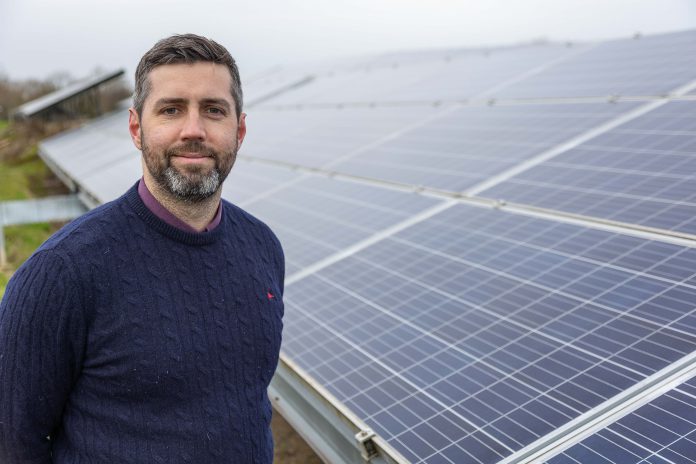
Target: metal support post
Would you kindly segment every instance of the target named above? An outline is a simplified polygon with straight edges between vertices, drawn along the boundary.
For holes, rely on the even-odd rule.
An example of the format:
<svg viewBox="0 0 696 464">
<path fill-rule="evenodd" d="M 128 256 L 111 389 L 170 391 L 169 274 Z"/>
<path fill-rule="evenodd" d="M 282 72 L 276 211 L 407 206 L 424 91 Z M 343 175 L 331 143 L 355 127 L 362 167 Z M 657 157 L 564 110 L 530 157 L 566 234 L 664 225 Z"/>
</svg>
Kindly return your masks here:
<svg viewBox="0 0 696 464">
<path fill-rule="evenodd" d="M 3 224 L 0 223 L 0 269 L 5 268 L 7 264 L 7 259 L 5 247 L 4 228 Z"/>
</svg>

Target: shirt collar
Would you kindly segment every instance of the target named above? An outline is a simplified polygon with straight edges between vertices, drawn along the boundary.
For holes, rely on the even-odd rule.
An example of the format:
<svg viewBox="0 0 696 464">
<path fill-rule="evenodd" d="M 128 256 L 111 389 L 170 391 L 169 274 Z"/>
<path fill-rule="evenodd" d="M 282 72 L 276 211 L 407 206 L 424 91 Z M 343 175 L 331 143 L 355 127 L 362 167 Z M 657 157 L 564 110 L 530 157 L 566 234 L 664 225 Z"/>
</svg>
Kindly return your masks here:
<svg viewBox="0 0 696 464">
<path fill-rule="evenodd" d="M 148 188 L 143 178 L 141 178 L 138 187 L 138 193 L 145 206 L 156 216 L 163 221 L 175 228 L 188 232 L 198 232 L 192 227 L 180 219 L 164 207 L 152 194 Z M 220 202 L 215 215 L 203 232 L 208 232 L 213 230 L 220 224 L 222 216 L 222 202 Z"/>
</svg>

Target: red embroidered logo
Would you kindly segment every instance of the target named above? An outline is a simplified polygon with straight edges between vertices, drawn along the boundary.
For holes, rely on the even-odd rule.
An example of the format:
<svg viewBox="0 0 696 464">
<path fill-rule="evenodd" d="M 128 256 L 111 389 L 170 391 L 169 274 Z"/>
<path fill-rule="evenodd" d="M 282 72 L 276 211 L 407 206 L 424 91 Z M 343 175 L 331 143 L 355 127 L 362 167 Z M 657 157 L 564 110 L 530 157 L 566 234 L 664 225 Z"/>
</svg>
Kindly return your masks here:
<svg viewBox="0 0 696 464">
<path fill-rule="evenodd" d="M 267 292 L 267 299 L 270 300 L 275 299 L 275 297 L 272 292 L 271 294 L 270 288 Z"/>
</svg>

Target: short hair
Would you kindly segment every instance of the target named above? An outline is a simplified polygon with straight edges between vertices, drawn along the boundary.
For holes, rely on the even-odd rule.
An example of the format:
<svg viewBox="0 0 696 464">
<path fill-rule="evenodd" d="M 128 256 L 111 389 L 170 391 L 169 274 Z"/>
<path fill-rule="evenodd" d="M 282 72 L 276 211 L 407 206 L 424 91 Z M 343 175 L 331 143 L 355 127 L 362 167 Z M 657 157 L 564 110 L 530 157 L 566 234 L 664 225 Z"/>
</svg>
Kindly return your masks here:
<svg viewBox="0 0 696 464">
<path fill-rule="evenodd" d="M 150 91 L 149 73 L 157 66 L 182 63 L 191 64 L 198 62 L 210 62 L 227 66 L 231 76 L 231 94 L 234 100 L 237 119 L 241 115 L 243 103 L 243 97 L 240 78 L 236 62 L 225 47 L 210 39 L 193 34 L 178 34 L 158 41 L 150 50 L 143 55 L 136 69 L 135 76 L 135 88 L 133 96 L 133 105 L 138 115 L 142 116 L 144 103 Z"/>
</svg>

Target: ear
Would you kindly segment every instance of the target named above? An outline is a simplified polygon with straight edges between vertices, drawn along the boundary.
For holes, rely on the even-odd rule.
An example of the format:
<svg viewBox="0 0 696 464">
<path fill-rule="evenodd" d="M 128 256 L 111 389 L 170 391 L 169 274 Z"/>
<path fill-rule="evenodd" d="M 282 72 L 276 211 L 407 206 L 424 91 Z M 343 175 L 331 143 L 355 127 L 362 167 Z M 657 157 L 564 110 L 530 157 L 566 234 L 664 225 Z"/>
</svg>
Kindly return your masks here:
<svg viewBox="0 0 696 464">
<path fill-rule="evenodd" d="M 132 140 L 134 144 L 138 150 L 142 150 L 141 131 L 141 126 L 138 115 L 135 109 L 131 107 L 129 110 L 129 130 Z"/>
<path fill-rule="evenodd" d="M 246 134 L 246 124 L 245 120 L 246 116 L 246 113 L 241 113 L 238 124 L 237 135 L 238 149 L 241 148 L 244 138 Z"/>
</svg>

